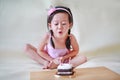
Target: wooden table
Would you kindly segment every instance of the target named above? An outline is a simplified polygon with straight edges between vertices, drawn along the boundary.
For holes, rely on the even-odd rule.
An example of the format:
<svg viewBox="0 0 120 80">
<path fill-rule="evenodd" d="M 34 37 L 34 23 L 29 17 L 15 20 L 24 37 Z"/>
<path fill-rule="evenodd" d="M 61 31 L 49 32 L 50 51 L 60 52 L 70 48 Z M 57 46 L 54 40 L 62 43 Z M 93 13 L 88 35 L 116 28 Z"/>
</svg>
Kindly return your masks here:
<svg viewBox="0 0 120 80">
<path fill-rule="evenodd" d="M 82 68 L 74 69 L 75 73 L 74 75 L 70 76 L 61 76 L 55 75 L 57 71 L 56 69 L 52 70 L 44 70 L 32 72 L 30 72 L 30 80 L 120 80 L 120 74 L 118 74 L 105 67 L 95 67 L 93 68 Z"/>
</svg>

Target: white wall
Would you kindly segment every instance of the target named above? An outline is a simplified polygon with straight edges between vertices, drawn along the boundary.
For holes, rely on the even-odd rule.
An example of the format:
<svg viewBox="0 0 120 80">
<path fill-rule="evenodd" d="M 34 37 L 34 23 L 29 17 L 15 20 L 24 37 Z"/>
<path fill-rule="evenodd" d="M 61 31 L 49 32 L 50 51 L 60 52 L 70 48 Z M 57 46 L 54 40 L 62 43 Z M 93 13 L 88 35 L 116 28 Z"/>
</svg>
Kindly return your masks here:
<svg viewBox="0 0 120 80">
<path fill-rule="evenodd" d="M 74 25 L 72 29 L 72 31 L 75 35 L 80 45 L 81 51 L 83 51 L 95 49 L 100 47 L 103 46 L 120 43 L 120 1 L 118 0 L 0 0 L 0 49 L 3 50 L 10 49 L 15 50 L 19 50 L 23 49 L 25 43 L 30 43 L 36 46 L 37 46 L 42 36 L 47 30 L 46 17 L 47 14 L 46 9 L 51 5 L 49 4 L 56 5 L 64 5 L 70 7 L 73 13 L 74 17 Z"/>
</svg>

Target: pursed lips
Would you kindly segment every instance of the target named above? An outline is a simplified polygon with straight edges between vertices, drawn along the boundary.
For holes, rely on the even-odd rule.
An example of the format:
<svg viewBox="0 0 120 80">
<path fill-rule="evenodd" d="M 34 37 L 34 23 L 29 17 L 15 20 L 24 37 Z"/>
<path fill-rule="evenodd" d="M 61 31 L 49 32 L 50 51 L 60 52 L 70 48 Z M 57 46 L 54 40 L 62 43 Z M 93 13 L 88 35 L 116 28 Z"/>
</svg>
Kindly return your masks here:
<svg viewBox="0 0 120 80">
<path fill-rule="evenodd" d="M 60 30 L 60 31 L 57 32 L 60 34 L 64 33 Z"/>
</svg>

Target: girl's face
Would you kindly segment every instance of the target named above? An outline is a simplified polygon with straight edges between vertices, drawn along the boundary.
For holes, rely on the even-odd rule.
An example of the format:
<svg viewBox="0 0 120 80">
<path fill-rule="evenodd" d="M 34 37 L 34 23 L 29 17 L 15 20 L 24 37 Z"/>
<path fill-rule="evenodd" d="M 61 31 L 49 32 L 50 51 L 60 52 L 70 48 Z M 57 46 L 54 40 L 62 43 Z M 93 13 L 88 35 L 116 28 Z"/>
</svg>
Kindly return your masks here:
<svg viewBox="0 0 120 80">
<path fill-rule="evenodd" d="M 49 23 L 50 30 L 52 30 L 54 34 L 54 37 L 59 38 L 66 38 L 64 37 L 68 36 L 68 31 L 70 28 L 72 24 L 69 23 L 68 14 L 66 13 L 59 13 L 55 14 L 50 24 Z"/>
</svg>

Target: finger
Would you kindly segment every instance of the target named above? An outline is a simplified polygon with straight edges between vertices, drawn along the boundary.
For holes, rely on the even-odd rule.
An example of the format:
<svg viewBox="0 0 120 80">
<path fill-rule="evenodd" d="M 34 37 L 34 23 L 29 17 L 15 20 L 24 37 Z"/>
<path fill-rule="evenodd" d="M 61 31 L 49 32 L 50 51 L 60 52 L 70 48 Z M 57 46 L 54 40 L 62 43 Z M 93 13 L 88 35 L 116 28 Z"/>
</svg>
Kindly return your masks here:
<svg viewBox="0 0 120 80">
<path fill-rule="evenodd" d="M 53 62 L 54 61 L 50 61 L 50 62 L 47 67 L 50 67 Z"/>
</svg>

